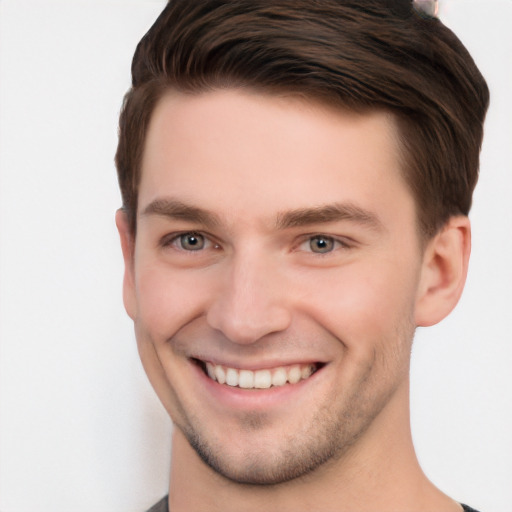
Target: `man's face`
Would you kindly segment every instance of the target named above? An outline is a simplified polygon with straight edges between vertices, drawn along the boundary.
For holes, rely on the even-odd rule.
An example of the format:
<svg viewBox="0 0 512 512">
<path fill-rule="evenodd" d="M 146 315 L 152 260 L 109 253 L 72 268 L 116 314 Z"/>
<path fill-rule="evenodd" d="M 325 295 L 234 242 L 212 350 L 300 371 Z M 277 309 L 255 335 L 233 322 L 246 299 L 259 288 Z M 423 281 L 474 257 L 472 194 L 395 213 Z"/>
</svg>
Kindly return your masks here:
<svg viewBox="0 0 512 512">
<path fill-rule="evenodd" d="M 422 259 L 413 198 L 400 175 L 394 121 L 384 113 L 356 114 L 333 110 L 297 99 L 272 97 L 233 91 L 220 91 L 194 95 L 169 94 L 156 108 L 148 134 L 142 166 L 136 240 L 125 283 L 125 304 L 134 323 L 142 361 L 151 381 L 174 422 L 203 459 L 218 472 L 238 482 L 277 483 L 308 473 L 326 462 L 335 462 L 352 447 L 380 434 L 405 415 L 409 359 Z"/>
</svg>

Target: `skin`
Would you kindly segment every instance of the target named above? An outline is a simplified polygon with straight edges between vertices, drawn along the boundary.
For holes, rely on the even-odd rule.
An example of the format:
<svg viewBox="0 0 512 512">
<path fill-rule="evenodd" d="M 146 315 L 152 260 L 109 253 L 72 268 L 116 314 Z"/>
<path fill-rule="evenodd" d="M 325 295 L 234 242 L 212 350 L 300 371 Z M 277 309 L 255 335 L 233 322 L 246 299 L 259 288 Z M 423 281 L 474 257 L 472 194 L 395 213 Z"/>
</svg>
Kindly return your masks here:
<svg viewBox="0 0 512 512">
<path fill-rule="evenodd" d="M 172 512 L 191 510 L 260 510 L 264 506 L 277 510 L 394 511 L 461 511 L 461 507 L 436 489 L 424 476 L 415 457 L 409 426 L 409 362 L 414 328 L 438 323 L 456 305 L 464 284 L 470 248 L 470 227 L 466 217 L 453 217 L 435 237 L 425 243 L 419 235 L 414 200 L 400 173 L 395 124 L 391 116 L 382 112 L 355 114 L 296 99 L 229 90 L 190 95 L 171 93 L 156 107 L 148 133 L 142 167 L 136 237 L 130 232 L 124 211 L 117 212 L 117 220 L 125 261 L 124 301 L 128 313 L 134 321 L 140 357 L 152 384 L 174 422 L 170 499 Z M 215 383 L 198 367 L 197 360 L 250 370 L 305 363 L 317 364 L 320 370 L 301 383 L 268 390 L 239 390 Z"/>
</svg>

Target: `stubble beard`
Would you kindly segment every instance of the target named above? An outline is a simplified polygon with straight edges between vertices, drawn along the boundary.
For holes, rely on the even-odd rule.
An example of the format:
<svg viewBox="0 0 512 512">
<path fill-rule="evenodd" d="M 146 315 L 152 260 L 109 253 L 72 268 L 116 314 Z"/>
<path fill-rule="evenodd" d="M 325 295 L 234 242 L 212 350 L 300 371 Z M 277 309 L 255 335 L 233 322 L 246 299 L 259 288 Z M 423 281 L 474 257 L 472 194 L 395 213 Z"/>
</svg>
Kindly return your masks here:
<svg viewBox="0 0 512 512">
<path fill-rule="evenodd" d="M 390 343 L 386 355 L 374 353 L 374 357 L 367 364 L 352 387 L 352 392 L 345 396 L 346 390 L 339 389 L 334 396 L 324 402 L 314 414 L 297 428 L 290 421 L 288 433 L 282 425 L 274 435 L 274 441 L 271 446 L 260 442 L 275 426 L 275 419 L 260 413 L 248 413 L 239 418 L 237 430 L 231 436 L 252 440 L 241 451 L 242 455 L 234 456 L 200 419 L 181 410 L 184 421 L 175 423 L 203 462 L 219 475 L 237 484 L 272 486 L 311 476 L 319 469 L 327 470 L 347 455 L 390 401 L 403 382 L 408 379 L 411 351 L 415 328 L 412 318 L 406 318 L 397 326 L 394 337 L 385 341 Z M 390 381 L 385 378 L 390 375 L 394 376 Z M 278 435 L 280 442 L 274 442 Z"/>
<path fill-rule="evenodd" d="M 342 410 L 333 410 L 330 403 L 322 406 L 310 420 L 308 424 L 297 431 L 292 428 L 288 434 L 279 431 L 279 441 L 271 448 L 258 444 L 258 440 L 272 420 L 260 414 L 247 414 L 238 424 L 243 437 L 253 436 L 254 441 L 240 457 L 234 458 L 227 453 L 221 442 L 197 428 L 191 427 L 199 423 L 187 421 L 184 426 L 177 425 L 202 461 L 217 473 L 228 480 L 238 484 L 272 486 L 311 476 L 320 469 L 327 469 L 346 456 L 389 401 L 396 388 L 390 388 L 388 392 L 377 397 L 358 392 L 352 395 Z M 358 387 L 363 389 L 371 377 L 372 367 L 368 367 L 367 371 L 362 377 Z M 233 432 L 232 436 L 237 436 L 238 432 Z"/>
<path fill-rule="evenodd" d="M 238 462 L 226 455 L 221 444 L 212 439 L 189 427 L 182 430 L 189 443 L 204 463 L 217 473 L 228 480 L 238 484 L 253 485 L 275 485 L 287 482 L 308 475 L 327 462 L 340 455 L 340 444 L 333 439 L 332 434 L 338 427 L 325 418 L 312 423 L 323 428 L 315 428 L 313 432 L 301 432 L 295 435 L 279 434 L 280 438 L 278 448 L 270 450 L 263 447 L 258 448 L 257 441 L 261 432 L 267 423 L 267 419 L 258 415 L 246 415 L 240 426 L 244 436 L 254 436 L 256 442 L 251 447 Z"/>
</svg>

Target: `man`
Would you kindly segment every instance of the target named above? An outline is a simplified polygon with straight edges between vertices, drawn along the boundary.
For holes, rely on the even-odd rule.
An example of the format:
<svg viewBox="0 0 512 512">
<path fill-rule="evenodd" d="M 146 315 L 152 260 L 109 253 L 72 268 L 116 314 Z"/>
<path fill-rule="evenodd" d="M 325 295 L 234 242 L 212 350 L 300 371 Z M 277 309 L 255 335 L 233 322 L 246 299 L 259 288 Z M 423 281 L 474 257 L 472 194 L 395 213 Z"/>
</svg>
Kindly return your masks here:
<svg viewBox="0 0 512 512">
<path fill-rule="evenodd" d="M 484 80 L 461 42 L 435 18 L 419 11 L 408 1 L 278 0 L 172 0 L 136 49 L 132 67 L 133 86 L 126 96 L 120 122 L 120 137 L 116 160 L 124 205 L 116 216 L 125 261 L 124 304 L 134 323 L 141 360 L 151 382 L 174 424 L 169 495 L 151 511 L 253 511 L 265 509 L 284 511 L 447 512 L 470 510 L 442 493 L 424 475 L 415 456 L 409 425 L 409 360 L 415 327 L 436 324 L 455 307 L 464 286 L 470 250 L 470 225 L 467 217 L 476 180 L 488 91 Z"/>
</svg>

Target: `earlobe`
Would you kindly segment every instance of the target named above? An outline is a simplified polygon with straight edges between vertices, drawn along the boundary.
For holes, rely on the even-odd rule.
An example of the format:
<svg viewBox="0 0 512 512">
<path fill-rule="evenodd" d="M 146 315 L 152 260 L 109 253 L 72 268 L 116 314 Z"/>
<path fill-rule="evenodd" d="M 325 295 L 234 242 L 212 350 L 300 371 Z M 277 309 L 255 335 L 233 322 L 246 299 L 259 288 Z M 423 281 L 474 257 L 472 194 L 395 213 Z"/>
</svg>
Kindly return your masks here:
<svg viewBox="0 0 512 512">
<path fill-rule="evenodd" d="M 126 311 L 129 316 L 134 320 L 136 313 L 136 299 L 135 286 L 134 263 L 135 239 L 130 227 L 126 212 L 122 209 L 117 210 L 115 219 L 120 238 L 121 245 L 125 268 L 123 282 L 123 300 Z"/>
<path fill-rule="evenodd" d="M 465 216 L 451 217 L 442 229 L 427 245 L 424 256 L 416 303 L 415 318 L 417 326 L 429 326 L 438 323 L 452 311 L 458 302 L 465 284 L 467 273 L 471 248 L 471 231 L 469 219 Z"/>
</svg>

